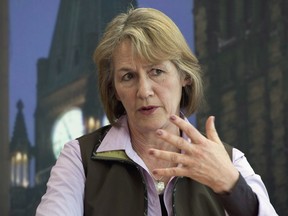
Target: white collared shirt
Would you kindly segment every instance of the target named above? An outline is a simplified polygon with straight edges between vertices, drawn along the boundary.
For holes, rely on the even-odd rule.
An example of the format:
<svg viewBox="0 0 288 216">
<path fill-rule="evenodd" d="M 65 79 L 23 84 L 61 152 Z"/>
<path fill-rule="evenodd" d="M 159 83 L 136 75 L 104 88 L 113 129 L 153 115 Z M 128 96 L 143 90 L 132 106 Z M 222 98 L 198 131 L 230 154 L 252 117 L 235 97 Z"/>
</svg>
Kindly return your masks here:
<svg viewBox="0 0 288 216">
<path fill-rule="evenodd" d="M 86 179 L 83 167 L 80 150 L 79 143 L 77 140 L 72 140 L 65 145 L 54 167 L 52 168 L 50 178 L 47 184 L 47 190 L 45 194 L 42 198 L 41 202 L 37 209 L 36 216 L 45 216 L 49 215 L 58 216 L 78 216 L 83 215 L 84 188 Z M 148 216 L 161 216 L 161 207 L 157 191 L 156 191 L 153 179 L 146 165 L 132 147 L 126 117 L 124 116 L 118 121 L 121 125 L 121 127 L 112 127 L 102 141 L 96 152 L 101 152 L 117 150 L 124 150 L 129 158 L 139 165 L 145 177 L 148 195 Z M 255 174 L 243 153 L 237 149 L 233 148 L 233 163 L 234 165 L 258 197 L 259 203 L 259 216 L 272 216 L 277 215 L 272 205 L 271 205 L 267 191 L 259 175 Z M 173 178 L 171 178 L 164 191 L 164 201 L 169 215 L 172 215 L 172 196 Z M 187 139 L 186 135 L 183 133 L 183 138 Z"/>
</svg>

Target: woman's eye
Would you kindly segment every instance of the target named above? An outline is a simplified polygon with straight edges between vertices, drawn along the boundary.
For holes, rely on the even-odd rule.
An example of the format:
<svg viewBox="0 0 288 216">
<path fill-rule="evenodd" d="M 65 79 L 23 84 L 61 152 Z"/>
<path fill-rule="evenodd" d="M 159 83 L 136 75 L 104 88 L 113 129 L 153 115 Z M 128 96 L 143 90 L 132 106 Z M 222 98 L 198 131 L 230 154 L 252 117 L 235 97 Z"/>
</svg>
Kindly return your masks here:
<svg viewBox="0 0 288 216">
<path fill-rule="evenodd" d="M 132 79 L 134 77 L 132 73 L 126 73 L 122 78 L 123 81 L 128 81 Z"/>
<path fill-rule="evenodd" d="M 157 76 L 162 75 L 160 74 L 164 73 L 164 71 L 160 69 L 152 69 L 151 72 L 152 75 Z"/>
</svg>

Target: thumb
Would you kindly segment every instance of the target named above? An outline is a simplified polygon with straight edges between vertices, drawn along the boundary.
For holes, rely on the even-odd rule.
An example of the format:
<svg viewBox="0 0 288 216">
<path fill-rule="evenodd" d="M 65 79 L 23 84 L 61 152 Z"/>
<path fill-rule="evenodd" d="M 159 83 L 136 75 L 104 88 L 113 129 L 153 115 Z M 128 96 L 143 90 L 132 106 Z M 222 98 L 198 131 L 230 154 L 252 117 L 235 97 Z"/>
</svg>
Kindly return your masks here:
<svg viewBox="0 0 288 216">
<path fill-rule="evenodd" d="M 215 142 L 220 144 L 222 143 L 218 135 L 217 131 L 215 127 L 215 117 L 213 116 L 211 116 L 207 119 L 206 124 L 206 132 L 207 138 Z"/>
</svg>

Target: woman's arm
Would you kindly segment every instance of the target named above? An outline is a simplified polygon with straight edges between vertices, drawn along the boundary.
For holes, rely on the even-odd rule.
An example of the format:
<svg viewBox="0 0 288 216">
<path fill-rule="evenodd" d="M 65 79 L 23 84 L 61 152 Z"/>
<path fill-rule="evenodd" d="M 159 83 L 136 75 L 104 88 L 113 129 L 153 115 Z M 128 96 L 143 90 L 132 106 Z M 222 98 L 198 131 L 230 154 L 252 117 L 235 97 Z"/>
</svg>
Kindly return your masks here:
<svg viewBox="0 0 288 216">
<path fill-rule="evenodd" d="M 47 190 L 41 200 L 36 212 L 36 216 L 45 216 L 49 215 L 58 216 L 63 216 L 67 215 L 72 216 L 76 216 L 83 215 L 83 200 L 84 196 L 85 176 L 83 168 L 82 161 L 80 153 L 80 149 L 78 141 L 74 140 L 65 145 L 54 167 L 52 168 L 49 180 L 47 184 Z"/>
<path fill-rule="evenodd" d="M 270 202 L 268 194 L 265 186 L 260 176 L 256 174 L 250 165 L 245 156 L 242 152 L 237 149 L 233 148 L 233 163 L 245 181 L 239 186 L 243 188 L 241 189 L 234 188 L 239 192 L 245 193 L 245 190 L 248 194 L 247 190 L 243 189 L 244 187 L 245 189 L 245 183 L 247 183 L 250 187 L 258 199 L 258 215 L 261 216 L 273 216 L 277 215 L 277 214 L 274 208 Z"/>
<path fill-rule="evenodd" d="M 170 133 L 162 129 L 155 131 L 159 138 L 181 150 L 181 153 L 170 152 L 151 148 L 149 153 L 159 159 L 181 164 L 181 166 L 163 169 L 154 169 L 153 174 L 161 176 L 186 176 L 211 188 L 217 194 L 227 194 L 226 199 L 222 199 L 223 205 L 231 215 L 240 215 L 251 216 L 256 214 L 258 208 L 258 215 L 262 216 L 267 215 L 272 216 L 277 215 L 269 200 L 266 189 L 259 175 L 256 175 L 244 156 L 244 154 L 234 148 L 233 153 L 233 160 L 232 162 L 220 139 L 214 125 L 214 117 L 209 117 L 206 123 L 206 136 L 199 132 L 193 125 L 177 116 L 173 115 L 169 119 L 184 132 L 189 139 L 185 139 L 176 135 Z M 230 210 L 228 206 L 232 208 Z"/>
</svg>

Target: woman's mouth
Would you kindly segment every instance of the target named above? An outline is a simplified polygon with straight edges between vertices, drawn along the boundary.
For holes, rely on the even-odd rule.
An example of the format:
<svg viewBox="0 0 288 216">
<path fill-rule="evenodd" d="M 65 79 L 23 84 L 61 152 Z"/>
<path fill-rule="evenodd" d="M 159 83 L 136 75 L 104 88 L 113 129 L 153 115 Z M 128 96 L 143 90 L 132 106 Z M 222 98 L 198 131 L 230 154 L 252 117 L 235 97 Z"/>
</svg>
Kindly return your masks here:
<svg viewBox="0 0 288 216">
<path fill-rule="evenodd" d="M 139 109 L 139 110 L 142 114 L 149 115 L 153 113 L 154 113 L 154 111 L 159 107 L 153 106 L 144 106 Z"/>
</svg>

